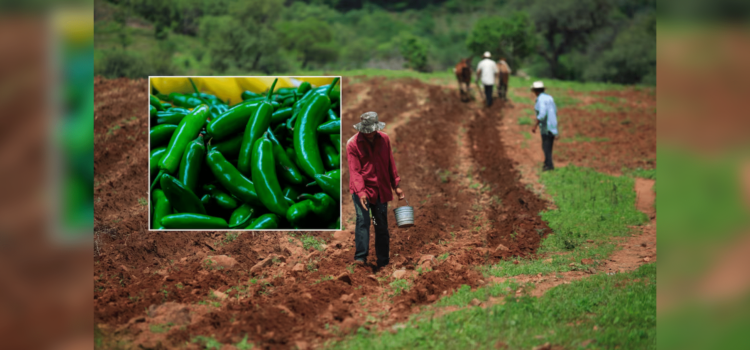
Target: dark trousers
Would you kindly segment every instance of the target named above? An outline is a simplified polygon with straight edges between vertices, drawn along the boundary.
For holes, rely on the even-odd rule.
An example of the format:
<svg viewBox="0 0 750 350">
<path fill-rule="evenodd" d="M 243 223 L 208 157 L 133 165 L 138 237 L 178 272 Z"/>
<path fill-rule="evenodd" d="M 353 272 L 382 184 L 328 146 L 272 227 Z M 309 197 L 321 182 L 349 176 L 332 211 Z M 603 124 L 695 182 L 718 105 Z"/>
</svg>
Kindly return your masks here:
<svg viewBox="0 0 750 350">
<path fill-rule="evenodd" d="M 375 245 L 377 260 L 377 265 L 381 267 L 389 264 L 389 236 L 387 220 L 387 203 L 383 203 L 379 202 L 375 204 L 369 203 L 367 209 L 362 207 L 360 199 L 356 194 L 352 194 L 352 198 L 355 206 L 356 214 L 355 239 L 355 260 L 360 260 L 366 262 L 369 251 L 369 243 L 370 237 L 369 233 L 370 223 L 370 213 L 372 214 L 373 224 L 375 228 Z"/>
<path fill-rule="evenodd" d="M 485 101 L 486 99 L 486 104 L 488 107 L 492 105 L 493 99 L 492 95 L 493 85 L 484 85 L 485 94 L 486 96 Z"/>
<path fill-rule="evenodd" d="M 545 158 L 544 163 L 543 170 L 553 170 L 554 168 L 552 158 L 552 154 L 554 139 L 554 134 L 548 132 L 546 133 L 541 133 L 542 141 L 542 148 Z"/>
</svg>

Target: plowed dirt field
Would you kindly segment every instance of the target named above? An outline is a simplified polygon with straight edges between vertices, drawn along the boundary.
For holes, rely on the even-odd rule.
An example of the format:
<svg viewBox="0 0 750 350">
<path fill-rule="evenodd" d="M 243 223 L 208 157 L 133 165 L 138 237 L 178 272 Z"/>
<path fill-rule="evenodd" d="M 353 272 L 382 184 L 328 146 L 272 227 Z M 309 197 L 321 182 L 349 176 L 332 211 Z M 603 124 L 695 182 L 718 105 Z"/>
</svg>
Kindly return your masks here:
<svg viewBox="0 0 750 350">
<path fill-rule="evenodd" d="M 357 83 L 343 79 L 343 141 L 350 139 L 356 131 L 351 127 L 363 112 L 376 110 L 391 137 L 402 186 L 411 205 L 415 207 L 416 227 L 397 229 L 390 202 L 388 222 L 391 238 L 391 265 L 383 269 L 352 266 L 354 251 L 354 210 L 348 188 L 347 158 L 343 157 L 343 231 L 308 233 L 324 243 L 316 248 L 303 245 L 300 232 L 244 233 L 235 236 L 220 232 L 179 232 L 159 233 L 147 231 L 147 134 L 147 80 L 95 79 L 95 254 L 94 258 L 95 322 L 106 337 L 127 347 L 158 348 L 200 348 L 192 341 L 201 335 L 225 344 L 236 344 L 244 338 L 263 349 L 309 348 L 361 328 L 383 329 L 408 318 L 421 305 L 430 304 L 464 284 L 476 287 L 486 283 L 473 267 L 516 257 L 533 257 L 542 239 L 552 232 L 537 213 L 551 205 L 525 186 L 500 136 L 503 117 L 503 103 L 497 103 L 490 109 L 460 102 L 455 90 L 414 80 L 364 79 Z M 403 274 L 412 287 L 404 293 L 392 285 L 394 273 Z M 375 262 L 374 239 L 371 241 L 369 260 Z"/>
</svg>

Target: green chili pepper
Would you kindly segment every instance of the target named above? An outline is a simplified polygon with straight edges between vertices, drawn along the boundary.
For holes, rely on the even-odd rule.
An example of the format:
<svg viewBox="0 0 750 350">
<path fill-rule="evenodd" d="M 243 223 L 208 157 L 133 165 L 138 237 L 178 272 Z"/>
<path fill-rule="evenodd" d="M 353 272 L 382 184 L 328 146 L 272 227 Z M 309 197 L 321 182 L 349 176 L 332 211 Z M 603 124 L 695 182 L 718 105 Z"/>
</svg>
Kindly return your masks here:
<svg viewBox="0 0 750 350">
<path fill-rule="evenodd" d="M 172 213 L 172 208 L 170 203 L 164 192 L 160 189 L 156 189 L 153 194 L 154 203 L 153 208 L 154 213 L 153 214 L 152 229 L 164 229 L 163 225 L 161 224 L 161 220 L 163 217 Z"/>
<path fill-rule="evenodd" d="M 329 109 L 327 112 L 327 117 L 326 121 L 332 121 L 340 119 L 339 117 L 333 109 Z"/>
<path fill-rule="evenodd" d="M 336 169 L 328 172 L 324 174 L 320 174 L 315 176 L 315 182 L 311 183 L 307 185 L 308 187 L 317 184 L 323 191 L 334 199 L 339 202 L 341 198 L 340 189 L 341 191 L 340 173 L 340 169 Z"/>
<path fill-rule="evenodd" d="M 166 124 L 158 125 L 151 128 L 149 133 L 151 148 L 160 146 L 169 142 L 171 137 L 178 128 L 178 125 Z"/>
<path fill-rule="evenodd" d="M 258 218 L 253 221 L 250 225 L 245 228 L 251 230 L 274 229 L 278 228 L 279 224 L 279 218 L 274 214 L 264 214 Z"/>
<path fill-rule="evenodd" d="M 287 108 L 282 108 L 277 110 L 273 112 L 271 121 L 271 125 L 275 125 L 283 122 L 293 115 L 292 114 L 293 108 L 291 107 L 285 107 Z"/>
<path fill-rule="evenodd" d="M 150 105 L 154 107 L 157 111 L 163 111 L 164 109 L 161 102 L 156 96 L 152 95 L 150 95 Z"/>
<path fill-rule="evenodd" d="M 203 185 L 203 189 L 209 193 L 219 207 L 229 210 L 232 210 L 238 207 L 239 204 L 237 202 L 233 197 L 217 188 L 216 186 L 211 184 Z"/>
<path fill-rule="evenodd" d="M 258 107 L 259 103 L 243 103 L 236 106 L 224 113 L 211 120 L 206 127 L 207 137 L 211 138 L 218 141 L 237 132 L 246 126 L 248 121 Z"/>
<path fill-rule="evenodd" d="M 247 175 L 251 174 L 252 151 L 255 141 L 261 137 L 268 129 L 270 125 L 273 108 L 269 102 L 273 94 L 273 90 L 278 80 L 279 79 L 275 79 L 271 87 L 266 101 L 260 103 L 250 119 L 248 120 L 243 139 L 238 161 L 238 169 L 242 174 Z"/>
<path fill-rule="evenodd" d="M 293 187 L 288 185 L 284 187 L 284 188 L 282 191 L 283 195 L 287 198 L 296 198 L 298 197 L 300 193 Z"/>
<path fill-rule="evenodd" d="M 328 94 L 329 97 L 333 103 L 334 106 L 337 106 L 340 102 L 340 86 L 335 86 Z"/>
<path fill-rule="evenodd" d="M 213 174 L 222 186 L 241 201 L 255 206 L 261 206 L 262 204 L 257 195 L 253 182 L 243 175 L 232 165 L 227 161 L 221 153 L 212 149 L 208 152 L 206 161 Z"/>
<path fill-rule="evenodd" d="M 186 151 L 183 153 L 183 157 L 179 167 L 178 177 L 185 187 L 189 189 L 195 193 L 199 177 L 206 151 L 203 141 L 203 136 L 199 135 L 194 141 L 188 143 Z"/>
<path fill-rule="evenodd" d="M 171 101 L 171 98 L 167 95 L 162 94 L 157 92 L 157 93 L 153 94 L 160 100 L 165 101 Z"/>
<path fill-rule="evenodd" d="M 305 178 L 299 170 L 294 162 L 288 158 L 287 154 L 282 146 L 273 133 L 269 128 L 266 135 L 272 143 L 273 150 L 273 154 L 276 164 L 277 174 L 280 174 L 283 179 L 287 182 L 297 185 L 303 184 L 305 182 Z"/>
<path fill-rule="evenodd" d="M 255 93 L 251 91 L 245 91 L 241 93 L 241 97 L 244 101 L 245 100 L 253 98 L 262 97 L 262 95 Z"/>
<path fill-rule="evenodd" d="M 150 177 L 152 180 L 157 173 L 158 173 L 159 169 L 159 162 L 163 156 L 166 151 L 166 147 L 160 147 L 151 150 L 150 155 L 149 167 L 150 169 Z"/>
<path fill-rule="evenodd" d="M 210 94 L 200 92 L 196 92 L 196 93 L 191 94 L 197 98 L 205 100 L 211 104 L 225 104 L 222 100 L 215 96 Z M 192 85 L 192 81 L 191 79 L 191 83 Z"/>
<path fill-rule="evenodd" d="M 295 164 L 296 164 L 299 169 L 299 162 L 298 164 L 296 153 L 293 148 L 288 148 L 286 149 L 285 150 L 285 154 L 286 152 L 288 158 Z"/>
<path fill-rule="evenodd" d="M 202 104 L 201 100 L 195 97 L 189 95 L 185 95 L 173 92 L 168 95 L 173 104 L 180 107 L 194 108 Z"/>
<path fill-rule="evenodd" d="M 178 125 L 179 123 L 188 113 L 184 113 L 167 111 L 168 112 L 158 112 L 156 115 L 156 124 L 169 124 Z"/>
<path fill-rule="evenodd" d="M 217 150 L 227 157 L 233 158 L 238 156 L 242 142 L 243 137 L 245 133 L 239 133 L 223 141 L 211 145 L 211 149 Z"/>
<path fill-rule="evenodd" d="M 304 223 L 313 221 L 318 222 L 329 222 L 338 215 L 337 206 L 335 201 L 331 197 L 324 193 L 317 193 L 313 195 L 307 194 L 303 194 L 298 197 L 301 201 L 290 207 L 286 214 L 286 219 L 294 225 L 298 225 Z"/>
<path fill-rule="evenodd" d="M 335 222 L 328 226 L 328 229 L 332 229 L 339 230 L 341 229 L 340 220 L 340 218 L 335 221 Z"/>
<path fill-rule="evenodd" d="M 276 93 L 280 95 L 284 95 L 291 94 L 297 91 L 299 89 L 295 87 L 289 87 L 287 88 L 281 88 L 277 89 Z"/>
<path fill-rule="evenodd" d="M 311 89 L 312 85 L 308 82 L 302 82 L 297 88 L 297 93 L 302 94 L 304 94 Z"/>
<path fill-rule="evenodd" d="M 329 121 L 324 123 L 317 127 L 317 129 L 318 133 L 327 134 L 339 134 L 340 132 L 340 119 L 334 119 L 336 120 Z"/>
<path fill-rule="evenodd" d="M 287 130 L 291 131 L 294 129 L 294 125 L 296 121 L 298 114 L 293 112 L 293 114 L 291 118 L 287 119 L 286 124 Z"/>
<path fill-rule="evenodd" d="M 320 151 L 325 168 L 329 170 L 338 169 L 340 168 L 340 157 L 337 150 L 325 138 L 321 138 L 319 141 L 320 147 Z M 320 135 L 324 137 L 325 135 Z"/>
<path fill-rule="evenodd" d="M 250 119 L 254 114 L 261 102 L 244 102 L 235 106 L 210 121 L 206 127 L 207 137 L 216 140 L 221 140 L 228 136 L 236 133 L 246 127 Z"/>
<path fill-rule="evenodd" d="M 286 215 L 289 205 L 282 194 L 281 187 L 276 176 L 275 165 L 273 154 L 273 145 L 271 141 L 264 137 L 260 137 L 255 143 L 251 153 L 252 157 L 251 167 L 252 179 L 258 194 L 259 199 L 268 210 L 280 216 Z"/>
<path fill-rule="evenodd" d="M 161 103 L 163 110 L 166 111 L 172 108 L 172 105 L 169 103 L 163 102 L 165 103 Z"/>
<path fill-rule="evenodd" d="M 320 123 L 321 119 L 330 107 L 330 101 L 328 97 L 316 94 L 307 102 L 302 107 L 295 123 L 293 139 L 294 148 L 297 155 L 297 161 L 300 168 L 305 174 L 312 178 L 314 175 L 324 173 L 325 171 L 318 147 L 317 127 Z M 329 88 L 336 84 L 339 78 L 335 78 L 333 83 Z"/>
<path fill-rule="evenodd" d="M 232 213 L 229 220 L 229 225 L 235 225 L 243 221 L 248 218 L 252 218 L 256 210 L 251 206 L 246 203 L 236 208 Z"/>
<path fill-rule="evenodd" d="M 281 107 L 289 107 L 293 105 L 296 101 L 295 97 L 293 96 L 287 97 L 289 98 L 284 99 L 281 105 L 283 106 Z"/>
<path fill-rule="evenodd" d="M 206 194 L 201 197 L 201 202 L 205 209 L 210 203 L 211 199 L 212 198 L 210 194 Z"/>
<path fill-rule="evenodd" d="M 341 149 L 341 135 L 339 134 L 330 134 L 329 137 L 333 145 L 338 147 L 339 151 L 339 154 L 341 154 L 340 147 Z"/>
<path fill-rule="evenodd" d="M 152 105 L 150 105 L 150 116 L 155 116 L 158 112 L 158 110 Z"/>
<path fill-rule="evenodd" d="M 206 211 L 199 198 L 181 182 L 176 178 L 168 174 L 164 174 L 161 176 L 160 183 L 161 187 L 175 211 L 182 213 L 196 213 L 205 214 Z"/>
<path fill-rule="evenodd" d="M 230 226 L 223 218 L 211 216 L 203 214 L 189 213 L 180 213 L 168 215 L 162 218 L 161 222 L 164 227 L 168 229 L 232 229 L 246 225 L 249 220 L 249 217 L 239 224 Z"/>
<path fill-rule="evenodd" d="M 310 97 L 314 94 L 315 94 L 315 90 L 311 89 L 312 90 L 309 90 L 300 98 L 298 102 L 300 101 L 304 101 Z"/>
<path fill-rule="evenodd" d="M 331 109 L 336 110 L 338 110 L 340 107 L 340 101 L 337 101 L 331 105 Z"/>
<path fill-rule="evenodd" d="M 164 111 L 166 113 L 180 113 L 186 115 L 190 113 L 191 111 L 188 109 L 176 107 L 172 107 Z"/>
<path fill-rule="evenodd" d="M 159 163 L 160 172 L 156 179 L 151 186 L 150 191 L 152 191 L 159 177 L 164 173 L 172 174 L 177 170 L 180 161 L 188 143 L 194 139 L 206 122 L 206 116 L 208 112 L 208 106 L 202 105 L 196 108 L 181 121 L 171 138 L 165 154 Z M 163 124 L 156 127 L 166 126 L 169 124 Z"/>
</svg>

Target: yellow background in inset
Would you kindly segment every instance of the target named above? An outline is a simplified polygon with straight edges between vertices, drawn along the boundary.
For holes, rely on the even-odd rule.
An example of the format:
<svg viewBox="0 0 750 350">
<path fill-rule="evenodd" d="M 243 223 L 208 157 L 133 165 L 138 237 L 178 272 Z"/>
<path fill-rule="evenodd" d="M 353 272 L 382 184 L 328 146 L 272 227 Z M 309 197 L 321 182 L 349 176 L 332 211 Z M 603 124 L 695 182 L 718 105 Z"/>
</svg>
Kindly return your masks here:
<svg viewBox="0 0 750 350">
<path fill-rule="evenodd" d="M 263 92 L 269 89 L 276 77 L 191 77 L 198 90 L 204 93 L 212 94 L 224 101 L 228 100 L 230 105 L 242 102 L 241 93 L 247 90 L 257 93 Z M 162 94 L 168 94 L 174 92 L 186 94 L 195 92 L 187 77 L 155 77 L 151 79 L 151 86 L 155 88 Z M 329 84 L 333 82 L 334 77 L 281 77 L 277 83 L 275 89 L 287 87 L 296 87 L 302 82 L 306 81 L 310 83 L 315 87 Z"/>
</svg>

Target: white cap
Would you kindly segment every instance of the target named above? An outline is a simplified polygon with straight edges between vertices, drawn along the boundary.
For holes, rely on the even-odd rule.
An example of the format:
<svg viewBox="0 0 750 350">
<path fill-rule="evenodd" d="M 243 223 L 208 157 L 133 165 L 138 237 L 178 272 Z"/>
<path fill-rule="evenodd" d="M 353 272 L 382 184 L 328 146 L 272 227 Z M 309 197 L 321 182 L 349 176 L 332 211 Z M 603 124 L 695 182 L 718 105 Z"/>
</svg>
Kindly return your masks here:
<svg viewBox="0 0 750 350">
<path fill-rule="evenodd" d="M 540 89 L 544 88 L 544 85 L 542 81 L 534 81 L 532 85 L 532 89 Z"/>
<path fill-rule="evenodd" d="M 489 51 L 485 51 L 483 55 L 483 57 L 487 58 L 491 57 L 491 55 Z"/>
</svg>

